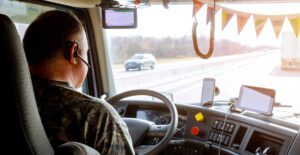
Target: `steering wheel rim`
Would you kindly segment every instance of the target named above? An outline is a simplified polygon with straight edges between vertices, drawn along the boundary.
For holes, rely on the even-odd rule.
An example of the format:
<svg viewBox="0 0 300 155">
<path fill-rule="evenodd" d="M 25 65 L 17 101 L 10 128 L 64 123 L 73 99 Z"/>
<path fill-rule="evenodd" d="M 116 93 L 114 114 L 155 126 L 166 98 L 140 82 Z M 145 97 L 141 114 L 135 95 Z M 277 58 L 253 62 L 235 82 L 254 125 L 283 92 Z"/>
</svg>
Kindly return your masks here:
<svg viewBox="0 0 300 155">
<path fill-rule="evenodd" d="M 148 146 L 142 145 L 144 146 L 136 146 L 135 149 L 136 153 L 140 155 L 141 154 L 149 155 L 158 154 L 161 150 L 167 146 L 169 142 L 176 132 L 177 127 L 178 123 L 178 116 L 177 109 L 174 103 L 170 101 L 167 97 L 158 92 L 152 90 L 142 89 L 135 89 L 137 90 L 132 90 L 120 93 L 108 99 L 107 102 L 113 104 L 125 98 L 133 96 L 141 95 L 145 95 L 154 97 L 161 100 L 166 105 L 169 110 L 171 117 L 171 121 L 167 126 L 166 133 L 159 143 L 155 144 L 157 145 Z"/>
</svg>

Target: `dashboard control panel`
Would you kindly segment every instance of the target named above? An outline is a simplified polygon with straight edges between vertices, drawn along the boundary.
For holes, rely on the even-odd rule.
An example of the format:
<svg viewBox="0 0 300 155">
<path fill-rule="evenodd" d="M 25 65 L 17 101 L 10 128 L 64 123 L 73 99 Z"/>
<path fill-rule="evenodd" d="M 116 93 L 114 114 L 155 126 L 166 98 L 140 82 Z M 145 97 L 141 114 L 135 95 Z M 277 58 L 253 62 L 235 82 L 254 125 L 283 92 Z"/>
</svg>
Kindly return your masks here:
<svg viewBox="0 0 300 155">
<path fill-rule="evenodd" d="M 226 146 L 228 146 L 230 140 L 232 136 L 230 135 L 232 134 L 235 127 L 235 124 L 227 122 L 226 122 L 219 120 L 215 120 L 213 125 L 212 128 L 211 132 L 210 132 L 208 140 L 216 143 L 220 143 Z"/>
<path fill-rule="evenodd" d="M 217 154 L 221 149 L 221 154 L 230 154 L 235 155 L 239 154 L 252 155 L 259 153 L 267 152 L 268 155 L 276 154 L 281 155 L 285 155 L 293 143 L 293 139 L 297 134 L 298 126 L 287 128 L 280 120 L 276 120 L 268 117 L 268 119 L 258 121 L 254 119 L 256 117 L 242 116 L 235 114 L 229 114 L 225 122 L 226 114 L 217 110 L 193 106 L 180 105 L 178 107 L 178 116 L 179 116 L 177 132 L 162 153 L 163 155 L 168 154 L 192 155 L 213 154 Z M 134 104 L 126 106 L 122 105 L 115 107 L 122 117 L 128 117 L 141 119 L 151 121 L 158 125 L 169 124 L 171 117 L 167 108 L 156 103 L 154 104 L 147 103 L 139 105 Z M 158 133 L 154 132 L 154 135 L 146 136 L 141 144 L 153 145 L 158 143 L 162 137 L 159 132 L 159 129 L 155 129 Z M 297 146 L 293 146 L 294 150 Z"/>
</svg>

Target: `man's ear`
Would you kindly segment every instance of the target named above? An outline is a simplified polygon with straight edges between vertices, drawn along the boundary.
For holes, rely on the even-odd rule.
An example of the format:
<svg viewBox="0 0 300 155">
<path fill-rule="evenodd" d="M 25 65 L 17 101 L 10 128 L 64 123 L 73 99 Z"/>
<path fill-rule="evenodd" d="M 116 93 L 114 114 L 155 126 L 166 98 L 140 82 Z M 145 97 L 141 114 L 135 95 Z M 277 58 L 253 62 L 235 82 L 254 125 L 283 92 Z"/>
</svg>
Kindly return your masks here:
<svg viewBox="0 0 300 155">
<path fill-rule="evenodd" d="M 71 64 L 75 64 L 77 63 L 76 56 L 78 49 L 78 45 L 75 43 L 70 42 L 68 43 L 67 44 L 65 51 L 65 57 Z"/>
</svg>

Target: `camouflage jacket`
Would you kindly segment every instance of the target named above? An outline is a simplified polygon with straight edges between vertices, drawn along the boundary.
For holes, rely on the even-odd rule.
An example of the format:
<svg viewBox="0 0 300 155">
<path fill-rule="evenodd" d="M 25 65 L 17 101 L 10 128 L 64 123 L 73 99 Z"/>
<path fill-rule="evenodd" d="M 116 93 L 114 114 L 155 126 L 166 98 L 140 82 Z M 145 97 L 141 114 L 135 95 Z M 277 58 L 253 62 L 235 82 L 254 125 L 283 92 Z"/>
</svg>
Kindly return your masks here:
<svg viewBox="0 0 300 155">
<path fill-rule="evenodd" d="M 133 149 L 131 137 L 130 136 L 126 125 L 114 108 L 105 101 L 84 94 L 74 89 L 65 82 L 53 81 L 37 77 L 32 77 L 34 89 L 37 101 L 39 112 L 45 129 L 50 141 L 54 148 L 55 148 L 64 143 L 70 141 L 75 141 L 84 143 L 96 149 L 103 155 L 109 154 L 110 155 L 131 155 L 135 154 Z"/>
</svg>

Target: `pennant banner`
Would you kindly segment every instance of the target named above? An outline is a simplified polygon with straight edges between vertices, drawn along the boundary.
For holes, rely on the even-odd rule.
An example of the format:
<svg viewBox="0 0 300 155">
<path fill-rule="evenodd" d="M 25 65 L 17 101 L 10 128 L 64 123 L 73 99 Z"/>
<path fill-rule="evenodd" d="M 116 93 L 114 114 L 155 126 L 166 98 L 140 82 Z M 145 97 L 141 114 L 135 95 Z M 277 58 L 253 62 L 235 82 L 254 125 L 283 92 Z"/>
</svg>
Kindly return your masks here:
<svg viewBox="0 0 300 155">
<path fill-rule="evenodd" d="M 222 31 L 224 29 L 227 24 L 228 24 L 230 20 L 233 16 L 234 14 L 230 12 L 229 13 L 226 9 L 222 8 Z"/>
<path fill-rule="evenodd" d="M 292 19 L 289 18 L 289 20 L 293 29 L 296 36 L 297 38 L 299 34 L 300 24 L 300 18 L 296 18 Z"/>
<path fill-rule="evenodd" d="M 193 12 L 193 16 L 195 16 L 198 11 L 202 8 L 205 3 L 202 2 L 198 0 L 194 0 L 193 3 L 194 1 Z"/>
<path fill-rule="evenodd" d="M 259 37 L 260 33 L 262 30 L 267 20 L 267 18 L 258 18 L 257 16 L 253 16 L 256 33 L 256 36 Z"/>
<path fill-rule="evenodd" d="M 244 28 L 248 21 L 251 16 L 253 16 L 254 24 L 257 38 L 260 34 L 266 23 L 267 19 L 270 19 L 273 29 L 274 32 L 277 38 L 278 38 L 282 28 L 285 18 L 288 18 L 289 22 L 290 22 L 294 32 L 297 37 L 298 37 L 300 29 L 300 14 L 296 14 L 276 15 L 254 14 L 244 12 L 224 7 L 223 6 L 218 4 L 214 5 L 214 0 L 193 0 L 194 2 L 193 15 L 197 13 L 205 4 L 207 4 L 206 19 L 206 23 L 207 25 L 210 21 L 211 16 L 215 14 L 220 10 L 222 10 L 221 14 L 222 22 L 222 31 L 225 28 L 232 18 L 235 13 L 237 17 L 237 29 L 239 35 Z M 224 0 L 215 0 L 215 2 L 224 2 Z M 215 13 L 213 6 L 215 6 Z"/>
<path fill-rule="evenodd" d="M 274 31 L 277 38 L 278 38 L 279 35 L 284 21 L 284 17 L 283 19 L 279 19 L 278 21 L 278 19 L 274 19 L 270 18 L 273 28 Z"/>
<path fill-rule="evenodd" d="M 237 14 L 237 22 L 238 34 L 240 34 L 240 33 L 246 24 L 250 16 L 251 15 L 242 16 Z"/>
</svg>

